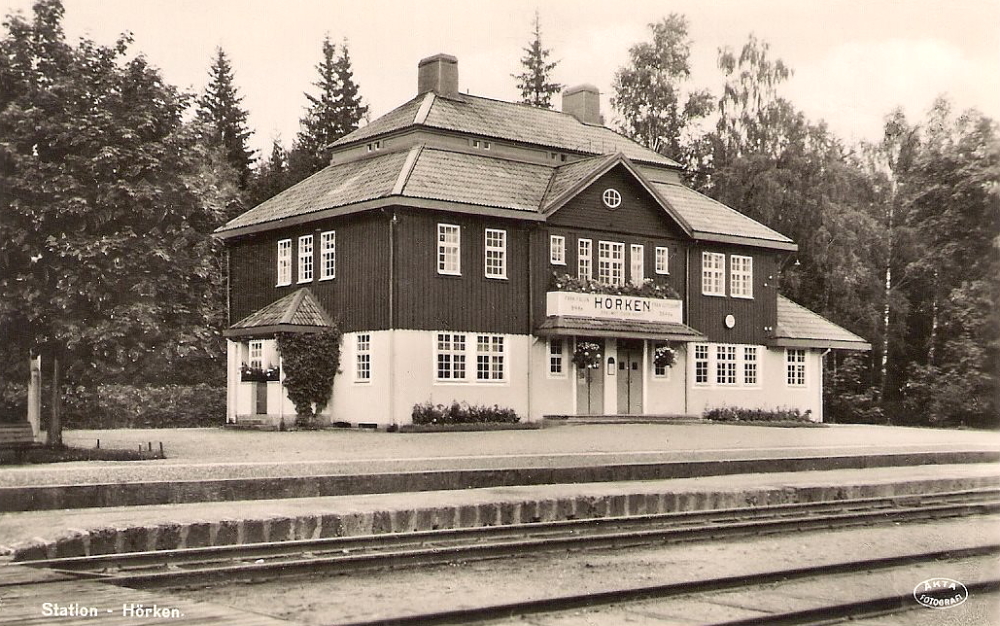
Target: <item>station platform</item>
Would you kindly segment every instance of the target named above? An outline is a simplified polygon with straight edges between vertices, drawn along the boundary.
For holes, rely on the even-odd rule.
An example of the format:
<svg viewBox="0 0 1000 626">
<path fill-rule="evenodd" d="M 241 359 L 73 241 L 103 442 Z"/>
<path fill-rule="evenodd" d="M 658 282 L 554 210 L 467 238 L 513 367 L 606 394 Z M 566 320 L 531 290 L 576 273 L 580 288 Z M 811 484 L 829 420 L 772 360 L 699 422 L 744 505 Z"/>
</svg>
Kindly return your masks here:
<svg viewBox="0 0 1000 626">
<path fill-rule="evenodd" d="M 554 427 L 531 431 L 412 434 L 331 431 L 276 433 L 199 429 L 159 431 L 68 432 L 66 442 L 80 445 L 92 437 L 163 441 L 170 458 L 161 461 L 78 463 L 3 468 L 0 479 L 0 553 L 19 560 L 80 555 L 462 527 L 871 497 L 899 496 L 1000 486 L 1000 433 L 856 426 L 793 429 L 709 424 L 604 424 Z"/>
</svg>

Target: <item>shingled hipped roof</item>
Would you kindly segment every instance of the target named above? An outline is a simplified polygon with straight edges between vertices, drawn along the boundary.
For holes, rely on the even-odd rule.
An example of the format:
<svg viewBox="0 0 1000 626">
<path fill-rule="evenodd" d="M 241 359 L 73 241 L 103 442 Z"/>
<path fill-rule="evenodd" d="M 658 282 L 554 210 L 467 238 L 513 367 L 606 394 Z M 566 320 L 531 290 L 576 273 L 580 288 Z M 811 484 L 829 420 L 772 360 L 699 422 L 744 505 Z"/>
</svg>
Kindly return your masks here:
<svg viewBox="0 0 1000 626">
<path fill-rule="evenodd" d="M 796 348 L 824 348 L 866 351 L 871 350 L 871 345 L 862 338 L 783 296 L 777 295 L 777 326 L 775 330 L 775 338 L 770 342 L 773 346 Z"/>
<path fill-rule="evenodd" d="M 338 147 L 357 143 L 414 126 L 423 126 L 473 135 L 534 145 L 574 153 L 599 155 L 622 152 L 632 160 L 677 168 L 681 167 L 678 163 L 635 142 L 604 126 L 582 123 L 570 114 L 524 104 L 501 101 L 465 94 L 445 96 L 431 92 L 418 96 L 369 124 L 347 135 L 333 144 Z"/>
<path fill-rule="evenodd" d="M 281 298 L 237 322 L 224 332 L 226 337 L 243 336 L 261 336 L 272 335 L 278 332 L 317 332 L 333 326 L 332 320 L 308 288 L 302 288 Z"/>
<path fill-rule="evenodd" d="M 519 161 L 497 156 L 418 146 L 406 151 L 397 151 L 330 166 L 236 218 L 216 231 L 223 237 L 250 227 L 262 227 L 294 218 L 299 221 L 335 215 L 335 210 L 370 201 L 409 198 L 475 206 L 521 214 L 530 219 L 540 219 L 616 165 L 623 165 L 643 184 L 671 217 L 693 238 L 728 243 L 742 243 L 788 250 L 797 249 L 789 238 L 714 200 L 678 184 L 648 182 L 624 154 L 595 156 L 557 166 Z"/>
</svg>

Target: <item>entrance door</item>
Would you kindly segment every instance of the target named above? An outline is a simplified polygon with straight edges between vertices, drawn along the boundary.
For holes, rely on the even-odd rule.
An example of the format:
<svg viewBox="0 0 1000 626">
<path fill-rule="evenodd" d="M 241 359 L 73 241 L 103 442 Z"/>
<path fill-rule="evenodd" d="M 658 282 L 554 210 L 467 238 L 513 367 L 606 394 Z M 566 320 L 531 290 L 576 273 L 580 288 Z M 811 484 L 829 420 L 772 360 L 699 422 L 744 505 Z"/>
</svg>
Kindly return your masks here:
<svg viewBox="0 0 1000 626">
<path fill-rule="evenodd" d="M 268 413 L 267 404 L 267 382 L 253 382 L 254 390 L 254 413 L 258 415 L 264 415 Z"/>
<path fill-rule="evenodd" d="M 603 353 L 603 342 L 594 342 L 600 344 L 602 357 L 596 368 L 577 368 L 577 383 L 576 387 L 577 399 L 577 415 L 600 415 L 604 413 L 604 387 L 605 371 Z"/>
<path fill-rule="evenodd" d="M 642 401 L 643 367 L 643 345 L 641 341 L 618 340 L 617 398 L 618 408 L 618 414 L 641 414 L 643 410 Z"/>
</svg>

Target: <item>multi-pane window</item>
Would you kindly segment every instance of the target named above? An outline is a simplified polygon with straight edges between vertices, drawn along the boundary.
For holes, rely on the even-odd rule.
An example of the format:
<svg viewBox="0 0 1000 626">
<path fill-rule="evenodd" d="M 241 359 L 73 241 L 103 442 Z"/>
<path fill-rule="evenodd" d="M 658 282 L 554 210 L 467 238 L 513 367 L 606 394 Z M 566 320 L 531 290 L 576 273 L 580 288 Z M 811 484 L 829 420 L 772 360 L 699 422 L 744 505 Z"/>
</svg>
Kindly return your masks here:
<svg viewBox="0 0 1000 626">
<path fill-rule="evenodd" d="M 644 246 L 640 244 L 632 244 L 630 247 L 630 280 L 633 285 L 641 286 L 645 278 L 644 273 Z"/>
<path fill-rule="evenodd" d="M 563 339 L 559 338 L 552 338 L 549 342 L 549 374 L 557 376 L 562 376 L 564 372 Z"/>
<path fill-rule="evenodd" d="M 696 384 L 705 385 L 728 386 L 759 387 L 760 373 L 760 346 L 721 344 L 695 344 L 694 349 L 694 376 Z"/>
<path fill-rule="evenodd" d="M 787 378 L 787 384 L 790 386 L 802 387 L 806 385 L 806 351 L 803 349 L 786 349 Z"/>
<path fill-rule="evenodd" d="M 357 335 L 356 342 L 356 381 L 371 381 L 371 338 L 370 334 L 366 333 Z"/>
<path fill-rule="evenodd" d="M 277 242 L 277 285 L 287 285 L 291 284 L 292 252 L 292 243 L 290 239 L 284 239 Z"/>
<path fill-rule="evenodd" d="M 702 252 L 702 293 L 705 295 L 712 295 L 725 296 L 725 276 L 724 272 L 725 266 L 725 255 L 720 253 Z"/>
<path fill-rule="evenodd" d="M 499 335 L 477 335 L 477 380 L 484 381 L 499 381 L 504 380 L 504 337 Z"/>
<path fill-rule="evenodd" d="M 670 368 L 663 366 L 656 365 L 654 361 L 654 377 L 665 377 L 668 375 Z M 654 355 L 656 349 L 666 344 L 659 344 L 654 346 Z"/>
<path fill-rule="evenodd" d="M 695 384 L 707 384 L 709 381 L 709 346 L 706 344 L 696 344 L 694 347 L 694 358 L 695 380 Z"/>
<path fill-rule="evenodd" d="M 438 333 L 436 344 L 436 380 L 466 380 L 466 339 L 464 334 L 444 333 Z"/>
<path fill-rule="evenodd" d="M 437 266 L 439 274 L 456 275 L 461 275 L 460 260 L 460 227 L 456 225 L 446 224 L 438 224 L 438 237 Z"/>
<path fill-rule="evenodd" d="M 578 278 L 582 280 L 591 280 L 593 276 L 592 257 L 592 240 L 588 239 L 578 239 Z"/>
<path fill-rule="evenodd" d="M 557 235 L 550 235 L 550 263 L 556 265 L 566 265 L 565 254 L 565 237 Z"/>
<path fill-rule="evenodd" d="M 737 381 L 737 351 L 736 346 L 730 345 L 716 345 L 716 383 L 720 385 L 736 385 Z"/>
<path fill-rule="evenodd" d="M 669 274 L 669 249 L 666 247 L 656 247 L 655 252 L 655 272 L 658 274 Z"/>
<path fill-rule="evenodd" d="M 336 274 L 336 235 L 335 231 L 329 231 L 321 233 L 321 253 L 320 257 L 321 269 L 321 279 L 325 280 L 334 278 Z"/>
<path fill-rule="evenodd" d="M 309 282 L 313 280 L 313 235 L 305 235 L 298 238 L 298 283 Z"/>
<path fill-rule="evenodd" d="M 731 255 L 730 260 L 730 292 L 733 297 L 748 298 L 753 298 L 753 284 L 752 257 L 736 255 Z"/>
<path fill-rule="evenodd" d="M 756 386 L 758 383 L 758 346 L 743 346 L 743 384 L 749 386 Z"/>
<path fill-rule="evenodd" d="M 484 261 L 485 271 L 485 276 L 489 278 L 506 278 L 506 231 L 495 229 L 485 229 L 485 257 Z"/>
<path fill-rule="evenodd" d="M 249 343 L 249 367 L 253 369 L 263 369 L 263 340 L 251 340 Z"/>
<path fill-rule="evenodd" d="M 603 283 L 617 285 L 624 285 L 624 243 L 600 241 L 599 246 L 598 275 L 598 280 Z"/>
</svg>

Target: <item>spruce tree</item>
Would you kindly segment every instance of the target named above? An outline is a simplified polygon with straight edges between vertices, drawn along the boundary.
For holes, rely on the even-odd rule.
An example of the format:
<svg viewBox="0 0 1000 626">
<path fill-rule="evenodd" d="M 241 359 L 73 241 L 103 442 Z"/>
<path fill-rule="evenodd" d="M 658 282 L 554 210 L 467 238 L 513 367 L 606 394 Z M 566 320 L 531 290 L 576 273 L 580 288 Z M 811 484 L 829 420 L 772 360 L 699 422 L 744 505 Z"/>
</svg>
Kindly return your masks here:
<svg viewBox="0 0 1000 626">
<path fill-rule="evenodd" d="M 523 49 L 525 56 L 520 60 L 525 72 L 511 76 L 517 79 L 517 86 L 521 93 L 521 103 L 547 108 L 551 108 L 551 97 L 562 89 L 562 85 L 551 80 L 551 74 L 558 62 L 546 62 L 552 50 L 542 47 L 541 39 L 539 14 L 536 10 L 534 22 L 534 38 L 528 46 Z"/>
<path fill-rule="evenodd" d="M 305 117 L 300 120 L 301 125 L 291 157 L 292 176 L 294 180 L 300 180 L 322 169 L 329 163 L 330 144 L 356 129 L 360 121 L 367 113 L 367 106 L 362 104 L 358 87 L 354 80 L 346 41 L 342 44 L 340 55 L 336 55 L 336 47 L 327 35 L 323 42 L 323 59 L 316 67 L 320 79 L 312 84 L 319 89 L 318 95 L 305 94 L 309 104 Z"/>
<path fill-rule="evenodd" d="M 247 126 L 247 111 L 241 107 L 243 98 L 238 94 L 231 63 L 223 49 L 218 46 L 215 58 L 209 71 L 210 80 L 204 93 L 198 101 L 198 118 L 212 128 L 215 142 L 224 149 L 228 162 L 236 173 L 240 189 L 245 190 L 250 180 L 251 166 L 256 160 L 247 145 L 247 140 L 252 133 Z"/>
</svg>

